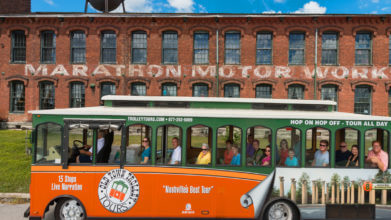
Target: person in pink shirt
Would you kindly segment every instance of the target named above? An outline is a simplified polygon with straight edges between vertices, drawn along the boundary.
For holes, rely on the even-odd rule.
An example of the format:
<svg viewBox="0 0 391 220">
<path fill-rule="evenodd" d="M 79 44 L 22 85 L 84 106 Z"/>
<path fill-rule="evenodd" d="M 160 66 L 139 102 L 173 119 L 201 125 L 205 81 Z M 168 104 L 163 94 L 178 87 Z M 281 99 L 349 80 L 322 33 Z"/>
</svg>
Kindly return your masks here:
<svg viewBox="0 0 391 220">
<path fill-rule="evenodd" d="M 388 154 L 384 151 L 383 151 L 379 141 L 373 141 L 372 144 L 372 150 L 368 152 L 368 155 L 366 161 L 367 162 L 369 163 L 371 167 L 377 167 L 384 172 L 385 171 L 387 170 L 388 166 Z"/>
</svg>

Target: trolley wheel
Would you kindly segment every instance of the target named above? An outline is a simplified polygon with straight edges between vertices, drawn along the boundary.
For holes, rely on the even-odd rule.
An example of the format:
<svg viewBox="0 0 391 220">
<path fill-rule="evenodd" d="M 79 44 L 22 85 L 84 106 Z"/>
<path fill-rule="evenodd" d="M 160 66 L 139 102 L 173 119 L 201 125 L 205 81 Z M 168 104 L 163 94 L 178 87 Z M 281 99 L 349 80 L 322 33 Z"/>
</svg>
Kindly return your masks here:
<svg viewBox="0 0 391 220">
<path fill-rule="evenodd" d="M 298 208 L 295 205 L 288 201 L 283 199 L 277 199 L 268 204 L 263 215 L 262 219 L 267 220 L 296 220 L 300 219 L 300 216 Z"/>
<path fill-rule="evenodd" d="M 56 220 L 82 220 L 86 219 L 86 216 L 84 208 L 82 206 L 77 200 L 68 198 L 63 198 L 65 199 L 60 199 L 57 203 L 54 213 L 55 217 Z"/>
</svg>

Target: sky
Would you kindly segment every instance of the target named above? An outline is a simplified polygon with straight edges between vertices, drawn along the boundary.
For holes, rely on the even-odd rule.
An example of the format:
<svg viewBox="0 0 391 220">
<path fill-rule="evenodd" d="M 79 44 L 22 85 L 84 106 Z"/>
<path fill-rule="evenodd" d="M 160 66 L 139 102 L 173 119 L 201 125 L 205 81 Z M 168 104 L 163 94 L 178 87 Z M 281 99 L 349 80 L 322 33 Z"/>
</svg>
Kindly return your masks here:
<svg viewBox="0 0 391 220">
<path fill-rule="evenodd" d="M 305 13 L 328 14 L 391 14 L 391 0 L 125 0 L 125 7 L 127 12 L 162 13 L 244 13 L 248 14 L 271 13 Z M 84 12 L 85 0 L 32 0 L 32 12 Z M 89 5 L 88 12 L 93 13 L 98 12 Z M 117 9 L 117 12 L 122 12 L 122 10 Z"/>
</svg>

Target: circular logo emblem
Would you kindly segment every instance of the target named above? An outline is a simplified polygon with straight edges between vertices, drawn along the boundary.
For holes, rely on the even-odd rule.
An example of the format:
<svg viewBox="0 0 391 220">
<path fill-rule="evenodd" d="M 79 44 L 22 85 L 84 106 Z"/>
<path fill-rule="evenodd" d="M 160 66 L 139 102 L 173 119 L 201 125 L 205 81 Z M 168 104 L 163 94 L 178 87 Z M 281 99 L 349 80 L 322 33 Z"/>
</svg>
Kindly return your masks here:
<svg viewBox="0 0 391 220">
<path fill-rule="evenodd" d="M 137 201 L 139 194 L 139 184 L 136 178 L 132 173 L 127 170 L 123 169 L 114 169 L 105 174 L 102 178 L 99 184 L 98 189 L 98 193 L 99 199 L 101 203 L 105 208 L 111 212 L 116 213 L 122 213 L 127 211 L 133 207 Z"/>
<path fill-rule="evenodd" d="M 364 182 L 363 185 L 364 190 L 368 192 L 372 190 L 372 186 L 373 188 L 372 182 Z"/>
</svg>

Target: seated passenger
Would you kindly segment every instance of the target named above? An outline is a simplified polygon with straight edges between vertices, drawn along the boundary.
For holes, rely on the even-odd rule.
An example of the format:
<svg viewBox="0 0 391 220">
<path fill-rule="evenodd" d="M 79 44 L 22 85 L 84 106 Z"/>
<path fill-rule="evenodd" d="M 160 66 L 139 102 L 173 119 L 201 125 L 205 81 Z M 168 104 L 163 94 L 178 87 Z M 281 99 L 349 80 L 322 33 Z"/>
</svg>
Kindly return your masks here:
<svg viewBox="0 0 391 220">
<path fill-rule="evenodd" d="M 84 149 L 79 150 L 80 154 L 79 156 L 78 156 L 76 161 L 79 163 L 88 163 L 92 162 L 92 156 L 93 150 L 92 146 L 88 145 L 86 145 L 85 144 Z M 105 142 L 104 135 L 105 137 L 105 132 L 102 130 L 101 129 L 98 133 L 97 147 L 96 152 L 96 156 L 104 146 Z"/>
<path fill-rule="evenodd" d="M 172 144 L 174 151 L 172 153 L 169 164 L 173 165 L 177 165 L 180 164 L 181 160 L 181 146 L 179 146 L 179 139 L 176 137 L 175 136 L 172 140 Z"/>
<path fill-rule="evenodd" d="M 247 145 L 246 147 L 247 157 L 251 158 L 252 157 L 254 153 L 254 149 L 252 145 L 253 143 L 254 137 L 251 135 L 249 135 L 247 139 Z"/>
<path fill-rule="evenodd" d="M 317 150 L 314 156 L 314 160 L 312 162 L 312 166 L 321 166 L 325 167 L 329 165 L 329 153 L 327 149 L 328 149 L 328 141 L 326 140 L 321 140 L 319 150 Z"/>
<path fill-rule="evenodd" d="M 298 165 L 298 160 L 296 156 L 295 158 L 295 153 L 293 149 L 291 149 L 293 148 L 289 149 L 289 156 L 286 158 L 285 163 L 286 166 L 298 166 L 299 164 Z"/>
<path fill-rule="evenodd" d="M 141 154 L 141 164 L 148 164 L 151 158 L 151 152 L 150 141 L 148 137 L 144 137 L 142 143 L 144 149 L 143 150 Z"/>
<path fill-rule="evenodd" d="M 278 154 L 279 154 L 280 158 L 279 164 L 280 166 L 284 166 L 285 165 L 285 161 L 288 156 L 288 151 L 289 153 L 288 147 L 289 149 L 288 143 L 286 139 L 282 139 L 280 142 L 280 146 Z"/>
<path fill-rule="evenodd" d="M 248 165 L 254 165 L 258 164 L 261 159 L 263 155 L 263 153 L 262 149 L 259 148 L 259 140 L 256 140 L 256 138 L 253 142 L 254 154 L 252 158 L 248 158 Z"/>
<path fill-rule="evenodd" d="M 346 165 L 348 158 L 353 154 L 348 150 L 346 142 L 342 141 L 340 144 L 340 149 L 336 151 L 336 165 L 337 165 L 341 166 Z"/>
<path fill-rule="evenodd" d="M 224 163 L 225 165 L 229 165 L 230 164 L 233 157 L 232 144 L 233 144 L 231 140 L 228 140 L 224 143 L 226 143 L 226 150 L 224 152 Z"/>
<path fill-rule="evenodd" d="M 367 157 L 366 162 L 370 164 L 371 167 L 375 167 L 378 168 L 383 171 L 383 172 L 387 170 L 388 166 L 388 154 L 384 151 L 383 151 L 379 141 L 373 141 L 372 144 L 372 150 L 368 152 L 368 156 Z"/>
<path fill-rule="evenodd" d="M 352 153 L 349 157 L 347 162 L 345 166 L 348 167 L 358 167 L 359 165 L 359 152 L 358 145 L 352 145 L 351 152 Z"/>
<path fill-rule="evenodd" d="M 195 164 L 200 165 L 206 165 L 211 163 L 211 154 L 209 150 L 208 144 L 204 143 L 203 142 L 201 149 L 202 150 L 199 154 L 198 156 Z"/>
<path fill-rule="evenodd" d="M 233 154 L 234 155 L 231 161 L 230 165 L 240 166 L 241 164 L 241 155 L 240 155 L 238 147 L 235 144 L 232 148 Z"/>
<path fill-rule="evenodd" d="M 260 165 L 263 166 L 269 166 L 271 163 L 271 150 L 270 146 L 267 146 L 265 150 L 265 156 L 261 161 Z"/>
</svg>

